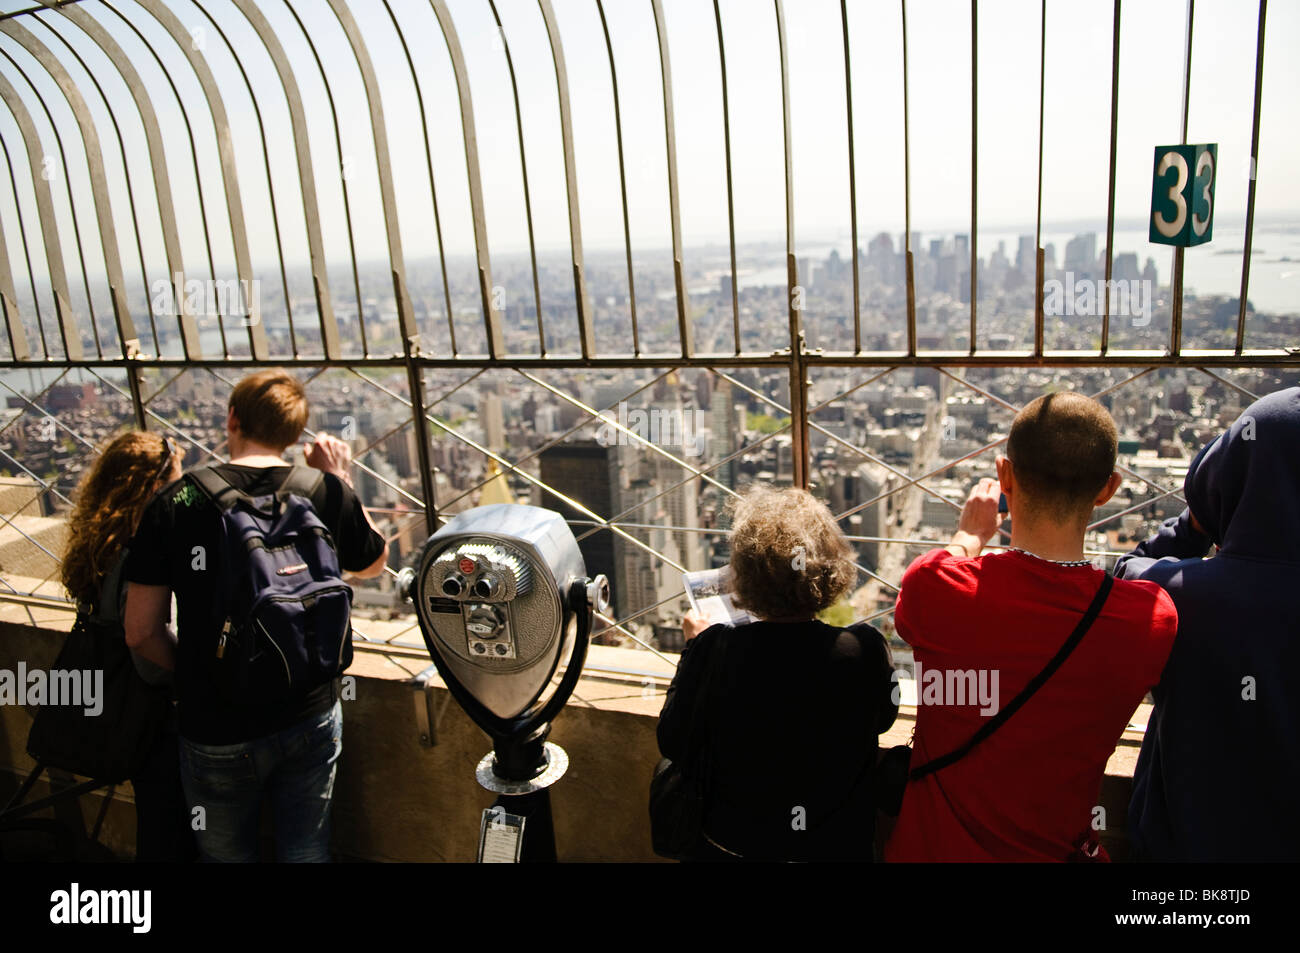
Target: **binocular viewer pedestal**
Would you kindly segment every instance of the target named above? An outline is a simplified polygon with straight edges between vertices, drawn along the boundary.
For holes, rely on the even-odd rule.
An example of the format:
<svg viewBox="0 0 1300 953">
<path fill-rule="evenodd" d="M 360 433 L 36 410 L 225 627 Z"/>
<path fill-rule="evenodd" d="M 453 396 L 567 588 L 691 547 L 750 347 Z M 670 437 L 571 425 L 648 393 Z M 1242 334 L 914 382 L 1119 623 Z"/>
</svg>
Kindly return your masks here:
<svg viewBox="0 0 1300 953">
<path fill-rule="evenodd" d="M 492 739 L 494 748 L 476 767 L 476 780 L 498 798 L 485 815 L 479 854 L 488 834 L 487 815 L 493 816 L 493 831 L 506 826 L 516 839 L 516 859 L 526 861 L 556 860 L 549 789 L 568 769 L 568 757 L 561 747 L 547 741 L 552 722 L 573 692 L 585 662 L 594 612 L 606 609 L 610 590 L 603 574 L 589 578 L 575 538 L 560 514 L 533 506 L 498 504 L 463 511 L 427 540 L 415 568 L 401 571 L 399 585 L 415 606 L 424 642 L 441 678 L 462 708 Z"/>
</svg>

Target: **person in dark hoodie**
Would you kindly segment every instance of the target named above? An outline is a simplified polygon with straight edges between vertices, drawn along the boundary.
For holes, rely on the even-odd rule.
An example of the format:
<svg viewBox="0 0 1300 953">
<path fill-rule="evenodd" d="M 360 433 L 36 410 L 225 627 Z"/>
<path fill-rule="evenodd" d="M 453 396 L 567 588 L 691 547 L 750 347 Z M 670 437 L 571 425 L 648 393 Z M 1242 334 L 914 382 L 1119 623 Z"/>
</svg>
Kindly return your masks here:
<svg viewBox="0 0 1300 953">
<path fill-rule="evenodd" d="M 1294 805 L 1300 785 L 1300 603 L 1295 594 L 1300 581 L 1300 388 L 1288 388 L 1255 401 L 1228 430 L 1198 453 L 1184 481 L 1188 508 L 1116 564 L 1117 577 L 1155 581 L 1169 592 L 1178 610 L 1179 628 L 1162 680 L 1153 691 L 1155 704 L 1136 767 L 1128 824 L 1136 858 L 1154 861 L 1294 861 L 1300 858 L 1300 816 Z M 1219 548 L 1213 559 L 1204 558 L 1212 543 Z"/>
</svg>

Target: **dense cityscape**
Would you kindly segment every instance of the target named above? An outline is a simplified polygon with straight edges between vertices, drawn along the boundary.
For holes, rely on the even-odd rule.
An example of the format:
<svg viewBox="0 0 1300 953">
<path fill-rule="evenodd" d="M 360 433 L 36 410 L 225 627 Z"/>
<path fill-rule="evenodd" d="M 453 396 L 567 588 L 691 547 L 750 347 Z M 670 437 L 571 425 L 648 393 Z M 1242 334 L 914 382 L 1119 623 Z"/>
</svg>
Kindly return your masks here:
<svg viewBox="0 0 1300 953">
<path fill-rule="evenodd" d="M 606 644 L 681 648 L 682 572 L 726 564 L 727 497 L 753 483 L 790 484 L 793 476 L 788 367 L 781 364 L 676 369 L 655 366 L 653 354 L 680 353 L 672 269 L 634 262 L 637 347 L 645 365 L 630 369 L 431 369 L 425 379 L 438 514 L 448 515 L 487 501 L 513 500 L 558 509 L 572 522 L 591 572 L 605 572 L 613 583 L 613 618 L 625 621 L 598 636 Z M 1213 376 L 1193 368 L 1132 369 L 900 368 L 876 367 L 813 367 L 809 395 L 810 488 L 829 503 L 853 541 L 861 574 L 850 604 L 828 610 L 837 622 L 872 616 L 888 632 L 895 584 L 910 559 L 951 532 L 969 485 L 987 474 L 1017 407 L 1051 388 L 1098 394 L 1119 425 L 1123 487 L 1100 512 L 1090 553 L 1121 553 L 1183 506 L 1176 495 L 1192 455 L 1259 394 L 1300 382 L 1295 370 L 1234 370 Z M 342 436 L 355 448 L 357 488 L 390 539 L 390 568 L 405 566 L 425 536 L 418 461 L 403 369 L 379 368 L 313 371 L 307 386 L 313 409 L 309 430 Z M 39 503 L 46 517 L 62 512 L 92 451 L 133 419 L 123 376 L 72 370 L 30 404 L 55 379 L 28 372 L 10 373 L 7 418 L 0 426 L 1 470 L 50 482 Z M 790 347 L 781 249 L 739 248 L 735 304 L 727 250 L 700 249 L 685 277 L 697 355 L 735 354 L 768 354 Z M 503 258 L 493 277 L 509 355 L 572 354 L 578 350 L 571 270 L 546 258 L 539 262 L 536 293 L 528 258 Z M 967 234 L 913 244 L 918 349 L 965 352 L 969 346 L 970 255 Z M 161 429 L 183 437 L 188 466 L 222 450 L 226 398 L 239 370 L 145 371 L 144 393 Z M 1034 261 L 1032 236 L 1024 236 L 1013 253 L 1003 243 L 977 262 L 980 350 L 1023 350 L 1032 344 Z M 903 237 L 880 233 L 859 251 L 861 350 L 898 352 L 905 348 L 906 280 Z M 852 258 L 832 247 L 826 256 L 798 259 L 807 348 L 851 351 L 854 340 Z M 361 354 L 360 298 L 369 355 L 397 353 L 398 325 L 390 275 L 378 268 L 359 271 L 359 296 L 333 290 L 345 350 Z M 589 255 L 586 275 L 598 355 L 631 353 L 627 264 L 620 256 Z M 1112 318 L 1111 347 L 1162 348 L 1168 334 L 1168 290 L 1153 258 L 1116 254 L 1111 277 L 1152 289 L 1146 321 Z M 260 303 L 273 353 L 312 354 L 315 301 L 292 293 L 288 310 L 276 282 L 261 281 Z M 449 341 L 437 262 L 410 269 L 410 293 L 425 352 L 444 356 Z M 1188 295 L 1184 307 L 1184 339 L 1202 347 L 1232 347 L 1238 307 L 1233 297 Z M 1094 233 L 1082 233 L 1063 249 L 1045 248 L 1045 281 L 1069 272 L 1073 281 L 1103 279 L 1106 257 Z M 460 354 L 483 352 L 482 320 L 472 284 L 452 280 L 454 324 Z M 1096 350 L 1102 320 L 1048 315 L 1047 348 Z M 1251 347 L 1295 347 L 1295 315 L 1248 310 Z M 390 575 L 358 589 L 359 614 L 390 618 L 403 612 Z M 205 352 L 223 350 L 215 315 L 200 318 Z M 236 365 L 242 327 L 226 317 L 226 346 Z M 162 353 L 178 345 L 164 318 L 157 323 Z M 543 301 L 540 335 L 535 301 Z M 603 422 L 585 408 L 608 411 Z"/>
</svg>

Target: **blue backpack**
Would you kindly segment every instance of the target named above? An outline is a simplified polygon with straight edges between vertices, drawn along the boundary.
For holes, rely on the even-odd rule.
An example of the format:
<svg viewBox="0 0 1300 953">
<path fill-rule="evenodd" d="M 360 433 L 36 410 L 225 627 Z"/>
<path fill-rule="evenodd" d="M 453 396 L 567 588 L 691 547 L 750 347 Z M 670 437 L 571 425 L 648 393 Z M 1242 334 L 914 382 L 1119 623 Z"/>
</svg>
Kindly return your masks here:
<svg viewBox="0 0 1300 953">
<path fill-rule="evenodd" d="M 343 580 L 331 535 L 309 502 L 324 478 L 319 470 L 295 466 L 276 493 L 253 497 L 235 488 L 213 467 L 198 468 L 188 474 L 220 510 L 222 523 L 221 565 L 223 622 L 212 670 L 218 685 L 233 703 L 255 706 L 287 701 L 339 677 L 352 661 L 350 614 L 353 591 Z"/>
</svg>

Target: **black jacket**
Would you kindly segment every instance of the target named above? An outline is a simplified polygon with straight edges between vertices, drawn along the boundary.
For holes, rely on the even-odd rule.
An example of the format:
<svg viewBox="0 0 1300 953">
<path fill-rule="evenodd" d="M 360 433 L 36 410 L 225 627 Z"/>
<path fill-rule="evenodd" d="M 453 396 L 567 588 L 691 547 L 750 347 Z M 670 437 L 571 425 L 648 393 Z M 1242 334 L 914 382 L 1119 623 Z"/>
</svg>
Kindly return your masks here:
<svg viewBox="0 0 1300 953">
<path fill-rule="evenodd" d="M 711 787 L 705 822 L 706 833 L 718 845 L 753 860 L 871 860 L 874 816 L 871 792 L 879 734 L 889 728 L 897 714 L 891 660 L 883 635 L 866 623 L 843 630 L 810 620 L 797 623 L 758 622 L 734 628 L 716 624 L 686 645 L 661 713 L 657 736 L 662 755 L 676 761 L 686 757 L 692 716 L 710 668 L 720 661 L 709 696 L 701 711 L 701 726 L 707 739 Z"/>
</svg>

